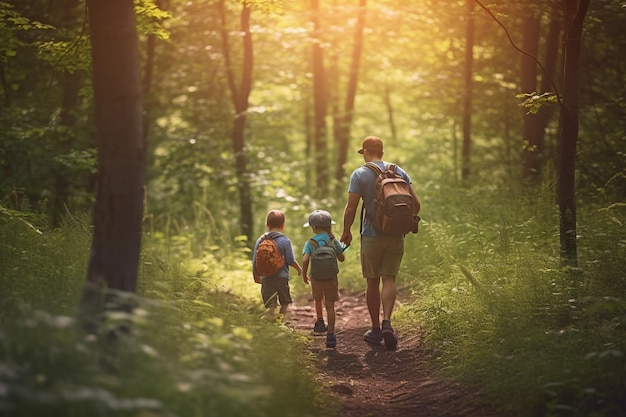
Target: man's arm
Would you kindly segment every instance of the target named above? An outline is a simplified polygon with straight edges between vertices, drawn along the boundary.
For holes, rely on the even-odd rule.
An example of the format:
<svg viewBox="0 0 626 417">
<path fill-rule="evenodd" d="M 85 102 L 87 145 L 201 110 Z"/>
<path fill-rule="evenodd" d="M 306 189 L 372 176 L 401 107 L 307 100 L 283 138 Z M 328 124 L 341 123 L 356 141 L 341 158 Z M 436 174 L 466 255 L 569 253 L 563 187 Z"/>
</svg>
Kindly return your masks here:
<svg viewBox="0 0 626 417">
<path fill-rule="evenodd" d="M 348 196 L 348 200 L 346 206 L 344 210 L 343 221 L 343 232 L 341 236 L 340 241 L 350 246 L 352 240 L 351 227 L 355 219 L 359 201 L 361 197 L 360 195 L 349 191 Z"/>
</svg>

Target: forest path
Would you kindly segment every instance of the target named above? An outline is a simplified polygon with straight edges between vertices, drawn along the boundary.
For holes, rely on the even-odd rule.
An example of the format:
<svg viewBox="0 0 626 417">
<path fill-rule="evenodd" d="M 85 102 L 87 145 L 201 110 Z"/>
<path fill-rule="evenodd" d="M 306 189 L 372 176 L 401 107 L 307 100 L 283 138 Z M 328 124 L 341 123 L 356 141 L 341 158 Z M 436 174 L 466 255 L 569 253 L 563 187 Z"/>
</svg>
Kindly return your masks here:
<svg viewBox="0 0 626 417">
<path fill-rule="evenodd" d="M 407 335 L 397 332 L 399 340 L 397 351 L 388 351 L 383 347 L 372 347 L 362 340 L 362 336 L 371 326 L 363 293 L 350 295 L 342 293 L 340 301 L 336 303 L 337 321 L 337 349 L 326 349 L 324 336 L 315 336 L 311 344 L 311 351 L 318 359 L 318 377 L 321 382 L 328 385 L 333 395 L 342 402 L 341 416 L 350 417 L 495 417 L 503 415 L 492 409 L 477 392 L 440 376 L 424 359 L 428 354 L 418 335 Z M 309 297 L 295 302 L 291 307 L 288 320 L 299 331 L 310 334 L 315 320 L 313 301 Z"/>
</svg>

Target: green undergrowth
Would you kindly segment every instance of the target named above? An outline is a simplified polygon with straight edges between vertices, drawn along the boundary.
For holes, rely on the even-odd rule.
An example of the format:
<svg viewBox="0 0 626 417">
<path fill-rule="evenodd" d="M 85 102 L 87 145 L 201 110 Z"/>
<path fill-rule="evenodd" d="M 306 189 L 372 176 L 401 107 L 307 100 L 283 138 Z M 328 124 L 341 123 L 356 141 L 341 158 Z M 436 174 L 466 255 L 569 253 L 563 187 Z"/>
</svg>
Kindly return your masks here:
<svg viewBox="0 0 626 417">
<path fill-rule="evenodd" d="M 468 192 L 465 212 L 424 225 L 419 249 L 431 251 L 430 260 L 415 276 L 407 275 L 416 301 L 397 311 L 402 327 L 415 327 L 416 321 L 424 331 L 426 343 L 433 352 L 431 360 L 448 375 L 473 385 L 511 415 L 564 417 L 569 416 L 618 417 L 626 411 L 626 241 L 626 214 L 622 205 L 586 206 L 578 210 L 578 264 L 576 268 L 563 267 L 559 254 L 558 218 L 548 202 L 542 212 L 554 213 L 544 219 L 527 215 L 543 203 L 537 198 L 531 205 L 510 196 L 484 206 L 476 194 Z M 408 254 L 417 259 L 425 254 Z"/>
<path fill-rule="evenodd" d="M 132 321 L 132 333 L 112 344 L 85 336 L 75 325 L 76 309 L 85 277 L 91 233 L 86 216 L 67 214 L 60 228 L 46 229 L 35 215 L 4 210 L 0 212 L 0 285 L 3 294 L 0 309 L 0 415 L 19 416 L 57 415 L 148 416 L 331 416 L 336 407 L 315 377 L 315 363 L 307 348 L 308 339 L 265 319 L 258 285 L 253 283 L 246 242 L 219 231 L 220 225 L 197 216 L 195 223 L 162 230 L 145 228 L 137 294 L 138 308 L 133 316 L 109 315 L 106 326 Z M 625 205 L 590 197 L 578 208 L 578 266 L 564 268 L 559 252 L 559 221 L 551 189 L 532 195 L 491 185 L 475 189 L 441 189 L 425 187 L 420 233 L 406 237 L 406 251 L 398 280 L 403 296 L 394 316 L 394 323 L 406 336 L 418 328 L 431 355 L 427 359 L 446 375 L 474 387 L 508 415 L 519 417 L 618 417 L 626 412 L 626 218 Z M 359 242 L 356 238 L 340 268 L 340 285 L 351 291 L 362 291 L 365 285 L 360 273 Z M 297 256 L 308 234 L 294 213 L 287 231 Z M 310 291 L 294 273 L 291 285 L 294 297 Z"/>
<path fill-rule="evenodd" d="M 84 280 L 89 250 L 90 231 L 84 218 L 69 215 L 61 228 L 52 230 L 37 229 L 31 219 L 17 219 L 18 212 L 1 218 L 0 228 L 4 238 L 1 244 L 1 270 L 2 303 L 0 307 L 0 416 L 307 416 L 332 415 L 333 404 L 322 393 L 323 388 L 315 379 L 313 359 L 308 352 L 306 338 L 277 323 L 266 320 L 258 300 L 224 288 L 225 281 L 242 279 L 244 272 L 218 267 L 220 279 L 215 282 L 204 276 L 190 273 L 195 268 L 178 260 L 168 249 L 146 237 L 135 314 L 109 313 L 102 329 L 119 328 L 120 324 L 132 323 L 131 331 L 113 342 L 81 332 L 76 323 L 76 311 Z"/>
</svg>

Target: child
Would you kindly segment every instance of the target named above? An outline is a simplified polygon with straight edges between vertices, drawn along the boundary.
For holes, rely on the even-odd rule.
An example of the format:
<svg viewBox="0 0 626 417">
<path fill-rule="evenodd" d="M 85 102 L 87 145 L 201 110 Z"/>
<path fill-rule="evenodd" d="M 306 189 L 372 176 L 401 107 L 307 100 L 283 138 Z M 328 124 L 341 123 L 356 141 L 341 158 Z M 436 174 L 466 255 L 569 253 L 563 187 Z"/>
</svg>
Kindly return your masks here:
<svg viewBox="0 0 626 417">
<path fill-rule="evenodd" d="M 280 304 L 280 308 L 279 313 L 284 316 L 287 312 L 289 304 L 293 302 L 291 296 L 289 282 L 290 277 L 289 266 L 294 267 L 300 276 L 302 272 L 301 267 L 295 259 L 292 245 L 290 240 L 282 233 L 285 221 L 285 215 L 282 211 L 276 210 L 271 210 L 267 213 L 266 224 L 267 232 L 257 239 L 253 253 L 252 266 L 254 281 L 261 284 L 261 295 L 269 317 L 274 319 L 276 307 Z M 257 251 L 261 243 L 266 238 L 272 239 L 276 244 L 279 254 L 282 258 L 277 272 L 267 276 L 262 275 L 258 270 L 257 255 Z"/>
<path fill-rule="evenodd" d="M 320 333 L 327 332 L 326 347 L 331 348 L 336 348 L 335 323 L 336 319 L 334 303 L 339 300 L 339 290 L 337 274 L 337 260 L 343 262 L 345 258 L 343 252 L 344 248 L 334 237 L 331 230 L 331 224 L 335 224 L 329 212 L 322 210 L 316 210 L 309 215 L 308 221 L 303 227 L 311 227 L 315 235 L 305 243 L 303 251 L 303 279 L 305 284 L 311 283 L 311 289 L 315 304 L 317 320 L 314 326 L 314 333 Z M 324 276 L 316 276 L 312 265 L 312 275 L 308 275 L 309 268 L 314 250 L 322 246 L 333 246 L 334 254 L 330 262 L 334 264 L 334 269 Z M 323 299 L 327 314 L 328 327 L 324 324 L 322 305 Z"/>
</svg>

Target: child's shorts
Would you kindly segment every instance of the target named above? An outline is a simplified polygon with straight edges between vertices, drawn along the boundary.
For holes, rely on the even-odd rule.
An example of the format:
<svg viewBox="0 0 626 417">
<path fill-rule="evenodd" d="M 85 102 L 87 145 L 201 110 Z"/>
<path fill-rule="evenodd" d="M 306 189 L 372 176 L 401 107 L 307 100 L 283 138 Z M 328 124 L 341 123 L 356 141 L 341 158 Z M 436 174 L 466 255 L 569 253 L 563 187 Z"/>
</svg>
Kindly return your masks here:
<svg viewBox="0 0 626 417">
<path fill-rule="evenodd" d="M 266 308 L 274 307 L 280 304 L 281 306 L 291 304 L 293 301 L 290 292 L 289 280 L 287 278 L 279 277 L 263 277 L 262 280 L 261 292 L 262 298 Z"/>
<path fill-rule="evenodd" d="M 319 280 L 311 279 L 311 285 L 312 295 L 315 300 L 320 300 L 324 298 L 329 302 L 335 302 L 339 300 L 339 293 L 338 278 L 336 277 L 329 280 Z"/>
</svg>

